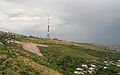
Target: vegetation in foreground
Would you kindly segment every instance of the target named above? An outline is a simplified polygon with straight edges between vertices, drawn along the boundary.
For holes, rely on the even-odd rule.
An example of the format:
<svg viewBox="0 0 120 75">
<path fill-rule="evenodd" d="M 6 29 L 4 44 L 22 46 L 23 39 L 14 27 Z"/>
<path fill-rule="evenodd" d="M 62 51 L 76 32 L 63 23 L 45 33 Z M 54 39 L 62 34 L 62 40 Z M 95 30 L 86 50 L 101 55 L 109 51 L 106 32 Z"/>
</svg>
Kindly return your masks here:
<svg viewBox="0 0 120 75">
<path fill-rule="evenodd" d="M 2 33 L 4 34 L 0 35 L 0 42 L 4 43 L 0 45 L 0 73 L 4 75 L 8 74 L 13 75 L 13 74 L 28 75 L 63 75 L 75 75 L 76 68 L 80 68 L 84 69 L 80 72 L 82 72 L 86 75 L 90 75 L 90 71 L 89 73 L 88 70 L 91 66 L 91 65 L 95 65 L 95 69 L 94 70 L 91 74 L 96 75 L 100 75 L 98 74 L 105 75 L 117 75 L 120 73 L 120 69 L 117 65 L 118 60 L 120 60 L 120 53 L 118 52 L 107 51 L 100 48 L 91 44 L 84 44 L 80 43 L 66 42 L 58 40 L 45 39 L 33 37 L 18 36 L 10 35 Z M 40 47 L 38 47 L 43 54 L 44 56 L 41 57 L 37 55 L 23 49 L 21 45 L 13 43 L 6 43 L 5 39 L 9 39 L 14 39 L 19 41 L 28 42 L 32 42 L 34 43 L 47 45 L 50 46 L 46 48 Z M 87 65 L 87 67 L 83 67 L 82 65 Z M 5 36 L 7 35 L 7 37 Z"/>
</svg>

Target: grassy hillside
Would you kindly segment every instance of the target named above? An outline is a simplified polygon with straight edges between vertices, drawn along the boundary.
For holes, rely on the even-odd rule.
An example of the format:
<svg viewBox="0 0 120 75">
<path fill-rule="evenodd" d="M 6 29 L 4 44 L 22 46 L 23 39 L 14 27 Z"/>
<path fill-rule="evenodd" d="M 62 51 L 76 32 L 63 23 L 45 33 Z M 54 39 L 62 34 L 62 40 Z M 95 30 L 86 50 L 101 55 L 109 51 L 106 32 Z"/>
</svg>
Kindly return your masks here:
<svg viewBox="0 0 120 75">
<path fill-rule="evenodd" d="M 91 44 L 78 43 L 68 42 L 57 40 L 45 39 L 33 37 L 26 37 L 22 35 L 23 36 L 16 36 L 13 38 L 13 36 L 9 35 L 8 37 L 0 35 L 1 42 L 5 42 L 3 38 L 8 38 L 14 39 L 18 41 L 26 42 L 30 42 L 40 44 L 47 45 L 50 47 L 38 47 L 43 55 L 44 56 L 39 56 L 26 50 L 24 50 L 20 44 L 10 43 L 8 44 L 6 43 L 2 45 L 0 45 L 0 73 L 4 75 L 5 74 L 11 75 L 15 74 L 19 75 L 75 75 L 74 70 L 75 72 L 76 68 L 82 67 L 83 64 L 87 64 L 89 68 L 91 64 L 97 65 L 96 66 L 96 70 L 91 74 L 96 75 L 100 74 L 103 75 L 118 75 L 119 72 L 120 74 L 120 68 L 115 65 L 117 64 L 115 64 L 120 58 L 120 53 L 116 52 L 108 51 L 104 50 L 101 48 Z M 87 68 L 83 68 L 86 72 L 83 74 L 88 75 L 91 73 L 87 72 Z M 109 63 L 104 63 L 104 61 L 106 61 Z M 104 67 L 107 67 L 107 69 L 104 69 Z"/>
</svg>

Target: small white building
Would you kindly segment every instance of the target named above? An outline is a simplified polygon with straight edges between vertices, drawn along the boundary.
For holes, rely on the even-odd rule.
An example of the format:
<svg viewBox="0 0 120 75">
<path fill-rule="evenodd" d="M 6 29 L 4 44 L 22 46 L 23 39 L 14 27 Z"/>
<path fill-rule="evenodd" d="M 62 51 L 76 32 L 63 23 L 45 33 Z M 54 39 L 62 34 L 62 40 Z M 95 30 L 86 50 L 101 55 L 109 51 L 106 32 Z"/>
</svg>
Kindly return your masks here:
<svg viewBox="0 0 120 75">
<path fill-rule="evenodd" d="M 79 74 L 79 71 L 74 71 L 75 74 Z"/>
<path fill-rule="evenodd" d="M 117 61 L 120 62 L 120 60 Z"/>
<path fill-rule="evenodd" d="M 109 62 L 105 61 L 103 62 L 106 64 Z"/>
<path fill-rule="evenodd" d="M 117 67 L 120 67 L 120 65 L 117 65 Z"/>
<path fill-rule="evenodd" d="M 7 43 L 11 43 L 15 42 L 12 38 L 11 40 L 7 40 Z"/>
<path fill-rule="evenodd" d="M 95 68 L 91 67 L 88 69 L 89 74 L 90 73 L 94 72 Z"/>
<path fill-rule="evenodd" d="M 77 71 L 83 71 L 83 69 L 81 68 L 76 68 Z"/>
<path fill-rule="evenodd" d="M 95 65 L 91 65 L 91 67 L 95 68 L 97 66 Z"/>
<path fill-rule="evenodd" d="M 90 71 L 94 71 L 96 69 L 92 67 L 89 68 Z"/>
<path fill-rule="evenodd" d="M 2 45 L 2 42 L 0 42 L 0 45 Z"/>
<path fill-rule="evenodd" d="M 104 69 L 107 69 L 107 67 L 104 67 Z"/>
<path fill-rule="evenodd" d="M 86 65 L 82 65 L 82 67 L 88 68 L 88 66 Z"/>
</svg>

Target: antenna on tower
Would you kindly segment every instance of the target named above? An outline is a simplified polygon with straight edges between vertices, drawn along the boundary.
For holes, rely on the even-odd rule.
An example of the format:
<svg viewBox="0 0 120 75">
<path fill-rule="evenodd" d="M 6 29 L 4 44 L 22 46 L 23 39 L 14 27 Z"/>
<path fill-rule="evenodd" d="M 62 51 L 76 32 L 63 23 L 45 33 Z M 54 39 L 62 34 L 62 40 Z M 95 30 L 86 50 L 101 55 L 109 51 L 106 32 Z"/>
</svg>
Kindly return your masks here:
<svg viewBox="0 0 120 75">
<path fill-rule="evenodd" d="M 48 16 L 48 27 L 47 38 L 50 39 L 50 29 L 49 31 L 50 25 L 50 18 Z"/>
</svg>

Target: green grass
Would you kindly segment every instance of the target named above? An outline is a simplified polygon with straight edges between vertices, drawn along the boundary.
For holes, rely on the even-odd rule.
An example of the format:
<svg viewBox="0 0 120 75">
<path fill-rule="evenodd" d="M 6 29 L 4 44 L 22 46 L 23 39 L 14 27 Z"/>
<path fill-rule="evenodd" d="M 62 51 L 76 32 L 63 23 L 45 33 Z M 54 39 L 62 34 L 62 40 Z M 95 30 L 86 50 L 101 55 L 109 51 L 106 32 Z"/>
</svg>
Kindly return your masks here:
<svg viewBox="0 0 120 75">
<path fill-rule="evenodd" d="M 5 55 L 7 57 L 5 58 L 1 58 L 0 63 L 0 73 L 10 73 L 8 72 L 9 70 L 18 74 L 24 75 L 25 74 L 30 75 L 35 74 L 35 75 L 39 74 L 41 75 L 41 74 L 45 75 L 45 71 L 49 71 L 50 72 L 46 72 L 50 74 L 55 73 L 56 75 L 60 75 L 60 73 L 58 73 L 58 72 L 48 68 L 54 67 L 54 66 L 46 62 L 46 61 L 45 57 L 43 57 L 37 56 L 37 55 L 22 49 L 22 46 L 21 45 L 13 44 L 9 44 L 11 45 L 7 45 L 5 50 L 4 48 L 3 50 L 2 46 L 0 50 L 1 54 L 1 55 Z M 33 64 L 31 63 L 34 62 L 34 64 L 39 65 L 39 66 L 32 65 L 28 65 L 28 63 L 29 63 Z M 30 61 L 26 63 L 27 62 L 23 60 L 26 60 L 27 59 Z M 35 69 L 38 68 L 37 70 Z M 36 67 L 33 67 L 34 66 Z"/>
<path fill-rule="evenodd" d="M 94 64 L 99 67 L 102 66 L 107 66 L 102 62 L 105 60 L 115 61 L 119 60 L 120 56 L 120 53 L 118 52 L 106 51 L 101 48 L 91 44 L 78 43 L 68 42 L 57 40 L 46 39 L 42 39 L 35 37 L 30 37 L 20 36 L 15 38 L 14 39 L 25 42 L 32 42 L 34 43 L 47 45 L 50 46 L 45 48 L 43 47 L 38 47 L 43 54 L 44 56 L 41 57 L 28 51 L 23 49 L 22 46 L 22 45 L 12 43 L 10 44 L 5 44 L 2 46 L 0 46 L 0 73 L 4 74 L 8 74 L 13 73 L 11 74 L 29 75 L 46 75 L 46 73 L 49 75 L 55 74 L 56 75 L 62 75 L 60 74 L 69 75 L 76 75 L 73 73 L 77 67 L 81 67 L 82 64 L 88 64 L 89 67 L 92 64 Z M 107 70 L 105 70 L 102 68 L 101 67 L 99 71 L 96 71 L 96 74 L 101 75 L 99 74 L 105 75 L 109 75 L 113 74 L 115 75 L 120 72 L 120 69 L 113 65 L 109 65 Z M 89 75 L 89 73 L 86 73 L 86 75 Z"/>
</svg>

